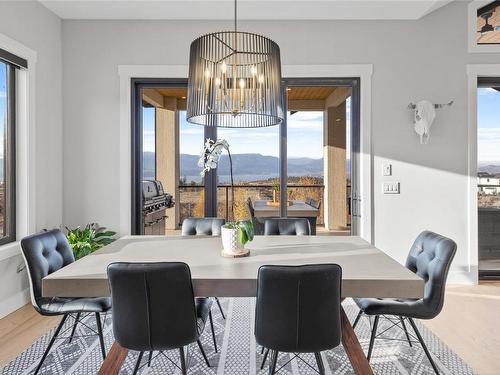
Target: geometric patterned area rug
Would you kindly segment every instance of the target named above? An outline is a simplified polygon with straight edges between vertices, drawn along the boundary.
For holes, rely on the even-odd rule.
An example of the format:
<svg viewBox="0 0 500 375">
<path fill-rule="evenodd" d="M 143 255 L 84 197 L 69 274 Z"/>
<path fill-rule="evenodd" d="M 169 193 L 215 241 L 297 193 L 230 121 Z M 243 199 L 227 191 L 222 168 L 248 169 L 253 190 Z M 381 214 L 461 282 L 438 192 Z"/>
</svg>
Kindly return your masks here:
<svg viewBox="0 0 500 375">
<path fill-rule="evenodd" d="M 208 369 L 195 343 L 187 348 L 188 373 L 197 375 L 248 374 L 268 374 L 267 366 L 260 370 L 262 358 L 260 347 L 256 343 L 253 333 L 255 298 L 221 298 L 227 320 L 223 319 L 216 305 L 213 306 L 214 323 L 217 337 L 218 353 L 214 353 L 209 324 L 205 329 L 201 339 L 212 366 Z M 102 361 L 98 338 L 94 336 L 80 337 L 89 332 L 89 328 L 80 323 L 76 335 L 71 344 L 64 340 L 57 340 L 46 360 L 39 374 L 68 374 L 83 375 L 96 374 Z M 371 360 L 371 365 L 375 373 L 383 375 L 400 374 L 409 375 L 434 374 L 431 366 L 419 345 L 409 346 L 401 330 L 396 327 L 386 331 L 387 336 L 401 339 L 401 341 L 376 340 Z M 466 375 L 473 374 L 471 370 L 463 361 L 424 326 L 417 321 L 418 327 L 442 375 Z M 2 374 L 26 375 L 33 373 L 53 331 L 40 338 L 14 360 L 2 369 Z M 304 361 L 296 359 L 289 360 L 294 356 L 284 353 L 279 356 L 277 369 L 282 367 L 278 373 L 283 375 L 316 374 L 316 365 L 313 354 L 300 356 L 314 368 L 309 367 Z M 156 353 L 150 368 L 147 364 L 147 354 L 143 358 L 143 365 L 138 374 L 180 374 L 179 370 L 172 362 L 178 363 L 178 351 L 165 352 L 170 359 Z M 338 348 L 322 353 L 327 375 L 342 375 L 353 374 L 353 370 L 341 344 Z M 370 330 L 368 318 L 362 318 L 356 328 L 356 333 L 366 353 L 368 347 Z M 122 367 L 120 374 L 131 374 L 139 353 L 131 351 Z M 110 313 L 103 326 L 107 351 L 112 346 L 113 338 Z M 352 323 L 358 311 L 352 300 L 344 300 L 343 305 Z M 91 328 L 95 330 L 95 321 L 92 315 L 83 322 Z M 390 322 L 381 319 L 379 323 L 380 331 L 390 327 Z M 70 328 L 73 322 L 69 318 L 65 328 Z"/>
</svg>

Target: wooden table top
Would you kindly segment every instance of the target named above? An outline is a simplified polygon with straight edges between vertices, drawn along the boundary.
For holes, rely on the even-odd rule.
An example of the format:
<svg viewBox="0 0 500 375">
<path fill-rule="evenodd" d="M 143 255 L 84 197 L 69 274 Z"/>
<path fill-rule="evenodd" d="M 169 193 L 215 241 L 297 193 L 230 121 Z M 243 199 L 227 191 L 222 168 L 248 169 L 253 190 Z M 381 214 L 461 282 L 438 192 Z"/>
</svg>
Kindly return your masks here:
<svg viewBox="0 0 500 375">
<path fill-rule="evenodd" d="M 288 216 L 293 217 L 315 217 L 320 215 L 320 210 L 315 208 L 308 204 L 303 201 L 294 200 L 291 205 L 287 207 Z M 255 217 L 279 217 L 279 206 L 274 206 L 268 205 L 266 200 L 255 200 L 254 205 Z"/>
<path fill-rule="evenodd" d="M 106 272 L 107 266 L 113 262 L 158 262 L 181 261 L 187 263 L 191 269 L 195 296 L 245 297 L 256 295 L 257 271 L 261 265 L 294 265 L 324 263 L 337 263 L 343 268 L 342 297 L 385 297 L 418 298 L 423 296 L 423 280 L 381 251 L 359 237 L 339 236 L 258 236 L 245 247 L 250 248 L 250 256 L 246 258 L 225 258 L 220 255 L 222 244 L 220 237 L 197 236 L 193 237 L 171 236 L 127 236 L 45 277 L 42 283 L 43 296 L 80 297 L 110 296 Z"/>
</svg>

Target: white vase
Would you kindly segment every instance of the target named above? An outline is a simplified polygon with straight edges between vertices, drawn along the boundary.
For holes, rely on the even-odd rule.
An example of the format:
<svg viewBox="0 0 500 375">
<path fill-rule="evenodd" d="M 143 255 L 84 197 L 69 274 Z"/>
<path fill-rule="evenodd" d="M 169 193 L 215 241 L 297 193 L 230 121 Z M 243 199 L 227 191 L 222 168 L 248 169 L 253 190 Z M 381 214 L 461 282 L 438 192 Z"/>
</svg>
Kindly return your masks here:
<svg viewBox="0 0 500 375">
<path fill-rule="evenodd" d="M 224 252 L 228 255 L 237 255 L 245 253 L 244 245 L 241 245 L 239 238 L 239 229 L 221 227 L 221 235 Z"/>
</svg>

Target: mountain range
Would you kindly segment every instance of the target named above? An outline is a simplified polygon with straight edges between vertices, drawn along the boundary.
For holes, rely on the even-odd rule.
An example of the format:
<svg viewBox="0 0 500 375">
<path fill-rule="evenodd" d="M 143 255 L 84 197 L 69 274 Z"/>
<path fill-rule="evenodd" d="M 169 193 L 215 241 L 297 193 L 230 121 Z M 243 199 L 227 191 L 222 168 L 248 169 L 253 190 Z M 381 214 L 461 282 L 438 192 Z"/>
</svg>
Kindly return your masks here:
<svg viewBox="0 0 500 375">
<path fill-rule="evenodd" d="M 479 172 L 485 172 L 494 175 L 500 174 L 500 161 L 498 162 L 479 162 L 478 171 Z"/>
<path fill-rule="evenodd" d="M 256 176 L 277 175 L 279 172 L 279 157 L 267 156 L 255 153 L 247 153 L 245 154 L 236 154 L 232 155 L 233 167 L 233 172 L 236 179 L 239 176 Z M 323 175 L 323 158 L 317 159 L 303 157 L 299 158 L 288 158 L 287 168 L 289 176 L 319 176 Z M 180 154 L 180 172 L 181 177 L 186 177 L 195 176 L 199 176 L 201 169 L 197 164 L 200 156 L 194 155 Z M 145 177 L 151 178 L 154 174 L 154 164 L 155 158 L 153 152 L 144 152 L 143 157 L 143 167 Z M 222 155 L 218 167 L 218 171 L 220 175 L 229 175 L 230 171 L 229 164 L 229 159 L 227 155 Z"/>
</svg>

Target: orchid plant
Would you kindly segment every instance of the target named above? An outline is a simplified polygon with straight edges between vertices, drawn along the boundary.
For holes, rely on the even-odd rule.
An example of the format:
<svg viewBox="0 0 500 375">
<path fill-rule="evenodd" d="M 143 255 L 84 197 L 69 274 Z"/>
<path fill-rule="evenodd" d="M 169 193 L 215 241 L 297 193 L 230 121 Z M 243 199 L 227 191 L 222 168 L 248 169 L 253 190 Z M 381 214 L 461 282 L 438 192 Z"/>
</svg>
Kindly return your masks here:
<svg viewBox="0 0 500 375">
<path fill-rule="evenodd" d="M 215 141 L 209 138 L 207 138 L 199 159 L 198 166 L 203 170 L 199 173 L 203 177 L 212 170 L 217 168 L 221 156 L 224 149 L 228 153 L 230 168 L 231 190 L 231 214 L 234 221 L 234 185 L 232 159 L 228 142 L 224 139 L 219 139 Z M 229 222 L 224 225 L 225 228 L 235 229 L 239 229 L 239 242 L 243 245 L 249 241 L 252 241 L 254 234 L 252 221 L 244 220 L 242 221 L 235 221 Z"/>
<path fill-rule="evenodd" d="M 229 143 L 224 139 L 219 139 L 215 141 L 209 138 L 207 138 L 202 151 L 200 154 L 200 158 L 198 162 L 198 166 L 203 170 L 199 173 L 203 177 L 210 171 L 217 168 L 221 156 L 223 151 L 226 150 L 228 154 L 230 166 L 231 192 L 231 213 L 234 220 L 234 187 L 233 172 L 232 159 L 231 154 L 229 148 Z"/>
</svg>

